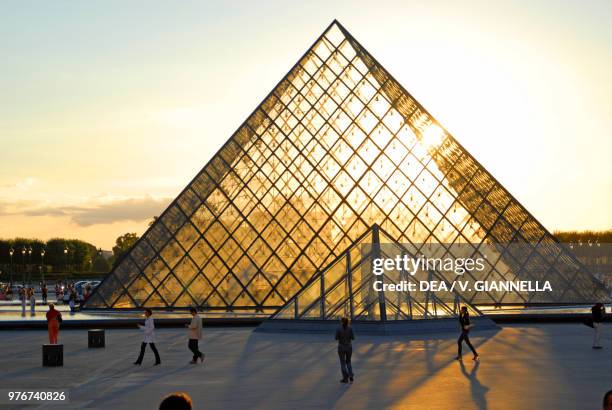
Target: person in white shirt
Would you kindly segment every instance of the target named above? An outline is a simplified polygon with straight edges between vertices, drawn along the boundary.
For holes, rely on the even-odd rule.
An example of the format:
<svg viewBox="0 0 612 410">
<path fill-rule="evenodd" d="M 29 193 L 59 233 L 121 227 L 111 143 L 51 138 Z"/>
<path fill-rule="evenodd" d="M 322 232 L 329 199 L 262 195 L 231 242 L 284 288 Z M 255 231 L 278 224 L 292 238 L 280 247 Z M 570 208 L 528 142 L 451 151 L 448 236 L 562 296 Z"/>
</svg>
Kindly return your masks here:
<svg viewBox="0 0 612 410">
<path fill-rule="evenodd" d="M 142 343 L 140 353 L 138 358 L 134 364 L 137 365 L 141 365 L 144 355 L 146 346 L 148 343 L 155 356 L 155 365 L 161 364 L 160 356 L 155 346 L 155 329 L 154 322 L 152 317 L 152 310 L 148 308 L 145 311 L 145 316 L 146 318 L 144 326 L 138 325 L 141 330 L 143 330 L 143 334 L 144 338 Z"/>
<path fill-rule="evenodd" d="M 203 362 L 205 355 L 199 351 L 198 344 L 199 341 L 202 337 L 202 321 L 195 308 L 191 308 L 190 313 L 192 314 L 192 318 L 191 323 L 187 325 L 188 329 L 188 346 L 189 350 L 193 353 L 193 357 L 190 363 L 196 365 L 198 358 Z"/>
</svg>

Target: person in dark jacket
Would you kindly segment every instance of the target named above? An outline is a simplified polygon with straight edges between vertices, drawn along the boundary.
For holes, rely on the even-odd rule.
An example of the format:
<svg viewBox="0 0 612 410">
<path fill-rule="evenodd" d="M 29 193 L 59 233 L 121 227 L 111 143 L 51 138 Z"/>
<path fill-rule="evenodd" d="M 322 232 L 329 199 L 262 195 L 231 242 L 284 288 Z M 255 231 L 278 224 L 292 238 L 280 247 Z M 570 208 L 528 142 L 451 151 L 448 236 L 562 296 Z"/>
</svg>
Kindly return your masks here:
<svg viewBox="0 0 612 410">
<path fill-rule="evenodd" d="M 351 363 L 352 349 L 352 340 L 354 340 L 354 334 L 351 326 L 349 326 L 349 319 L 345 317 L 341 319 L 341 326 L 336 331 L 335 338 L 338 342 L 338 353 L 341 367 L 342 377 L 341 383 L 346 383 L 355 381 Z"/>
<path fill-rule="evenodd" d="M 612 410 L 612 390 L 610 390 L 604 395 L 603 402 L 603 410 Z"/>
<path fill-rule="evenodd" d="M 181 392 L 177 392 L 169 395 L 165 397 L 162 401 L 159 406 L 159 410 L 191 410 L 193 407 L 192 401 L 190 397 L 187 393 Z"/>
<path fill-rule="evenodd" d="M 593 349 L 599 349 L 603 348 L 600 341 L 601 337 L 602 322 L 604 321 L 605 311 L 605 306 L 601 303 L 596 303 L 592 308 L 592 318 L 594 331 L 593 344 Z"/>
<path fill-rule="evenodd" d="M 459 320 L 461 328 L 461 334 L 457 342 L 458 344 L 458 356 L 455 358 L 458 360 L 462 360 L 462 342 L 465 341 L 468 346 L 474 354 L 473 360 L 478 361 L 480 357 L 471 343 L 469 337 L 469 330 L 473 325 L 470 324 L 470 320 L 468 310 L 466 306 L 462 306 L 460 311 Z"/>
</svg>

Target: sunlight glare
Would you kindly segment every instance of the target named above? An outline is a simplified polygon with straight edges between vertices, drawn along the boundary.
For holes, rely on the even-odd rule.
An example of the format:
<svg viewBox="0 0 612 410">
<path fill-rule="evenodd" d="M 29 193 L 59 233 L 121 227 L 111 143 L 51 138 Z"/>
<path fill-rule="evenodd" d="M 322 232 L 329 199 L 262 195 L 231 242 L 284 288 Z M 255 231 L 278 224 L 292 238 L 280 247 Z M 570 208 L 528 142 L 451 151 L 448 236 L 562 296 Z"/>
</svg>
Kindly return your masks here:
<svg viewBox="0 0 612 410">
<path fill-rule="evenodd" d="M 430 124 L 423 132 L 421 142 L 426 149 L 432 149 L 437 147 L 441 144 L 443 140 L 445 135 L 444 130 L 435 124 Z"/>
</svg>

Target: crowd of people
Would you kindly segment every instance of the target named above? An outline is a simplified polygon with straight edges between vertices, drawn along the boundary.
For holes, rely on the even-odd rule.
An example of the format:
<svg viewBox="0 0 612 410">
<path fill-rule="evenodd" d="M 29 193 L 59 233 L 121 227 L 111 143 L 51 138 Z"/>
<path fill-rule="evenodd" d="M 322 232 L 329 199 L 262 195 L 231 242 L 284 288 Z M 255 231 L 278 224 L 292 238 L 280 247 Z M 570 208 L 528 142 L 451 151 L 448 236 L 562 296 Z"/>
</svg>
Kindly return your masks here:
<svg viewBox="0 0 612 410">
<path fill-rule="evenodd" d="M 57 282 L 55 286 L 55 291 L 56 299 L 64 301 L 65 300 L 64 296 L 69 295 L 68 299 L 68 303 L 70 307 L 71 312 L 74 313 L 77 305 L 87 298 L 83 295 L 82 299 L 77 292 L 74 282 L 72 282 L 65 284 L 61 282 Z M 87 297 L 90 295 L 87 293 Z"/>
<path fill-rule="evenodd" d="M 11 282 L 0 285 L 0 294 L 3 300 L 13 300 L 14 294 L 14 289 L 15 285 Z M 17 292 L 18 300 L 22 300 L 25 298 L 28 302 L 34 294 L 35 290 L 33 286 L 27 286 L 23 285 L 19 286 Z M 45 298 L 44 300 L 46 303 L 46 286 L 41 284 L 41 292 L 43 292 Z M 44 292 L 43 288 L 44 286 Z"/>
<path fill-rule="evenodd" d="M 69 282 L 65 283 L 61 281 L 54 284 L 55 296 L 56 302 L 67 303 L 70 307 L 71 314 L 76 312 L 78 306 L 88 299 L 93 290 L 92 286 L 88 283 L 78 289 L 74 282 Z M 15 293 L 21 305 L 21 312 L 22 316 L 26 315 L 28 303 L 29 304 L 31 315 L 35 316 L 36 308 L 36 287 L 29 285 L 21 285 L 17 287 L 11 282 L 0 284 L 0 300 L 5 300 L 10 301 L 14 299 Z M 49 290 L 45 282 L 41 282 L 38 286 L 41 301 L 43 305 L 47 305 Z"/>
<path fill-rule="evenodd" d="M 62 301 L 67 293 L 77 304 L 84 301 L 91 295 L 93 288 L 89 283 L 87 284 L 78 292 L 74 282 L 66 282 L 58 281 L 54 287 L 56 301 Z M 15 284 L 9 282 L 0 284 L 0 300 L 13 300 Z M 18 296 L 20 301 L 24 292 L 27 297 L 30 293 L 35 291 L 34 286 L 18 285 Z M 46 305 L 49 291 L 46 282 L 41 282 L 38 286 L 40 290 L 42 302 Z"/>
<path fill-rule="evenodd" d="M 90 284 L 86 284 L 83 288 L 81 293 L 78 292 L 74 282 L 70 282 L 64 283 L 61 281 L 56 283 L 55 288 L 55 294 L 57 300 L 65 300 L 64 295 L 69 295 L 69 300 L 71 300 L 76 304 L 83 302 L 87 300 L 91 294 L 92 288 Z"/>
</svg>

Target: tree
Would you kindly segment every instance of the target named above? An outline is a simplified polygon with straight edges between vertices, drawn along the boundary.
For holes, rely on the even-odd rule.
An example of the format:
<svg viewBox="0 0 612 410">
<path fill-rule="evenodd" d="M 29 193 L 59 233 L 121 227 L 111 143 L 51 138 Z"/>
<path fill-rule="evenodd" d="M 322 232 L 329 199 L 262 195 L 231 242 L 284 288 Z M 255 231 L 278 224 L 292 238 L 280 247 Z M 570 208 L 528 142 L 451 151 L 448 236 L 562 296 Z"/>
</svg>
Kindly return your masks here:
<svg viewBox="0 0 612 410">
<path fill-rule="evenodd" d="M 53 238 L 48 240 L 46 245 L 45 264 L 53 266 L 55 271 L 66 271 L 69 263 L 69 254 L 64 253 L 64 249 L 68 249 L 67 240 L 62 238 Z"/>
<path fill-rule="evenodd" d="M 585 244 L 589 242 L 594 243 L 612 243 L 612 229 L 604 231 L 555 231 L 554 234 L 559 241 L 563 243 L 577 243 L 581 242 Z"/>
<path fill-rule="evenodd" d="M 91 269 L 92 260 L 94 259 L 97 253 L 97 249 L 93 245 L 80 240 L 73 239 L 67 241 L 70 252 L 69 255 L 69 265 L 72 270 L 81 271 L 87 271 Z"/>
<path fill-rule="evenodd" d="M 53 238 L 45 242 L 39 239 L 15 238 L 8 240 L 0 240 L 0 270 L 10 271 L 11 267 L 10 249 L 13 249 L 12 266 L 14 272 L 38 272 L 38 266 L 44 263 L 44 270 L 48 271 L 49 267 L 56 272 L 74 271 L 78 272 L 90 270 L 92 262 L 97 254 L 97 249 L 91 244 L 77 239 Z M 40 254 L 44 251 L 44 257 Z M 25 248 L 26 254 L 22 253 Z"/>
<path fill-rule="evenodd" d="M 102 273 L 106 273 L 110 271 L 111 265 L 109 261 L 104 257 L 101 255 L 97 255 L 94 260 L 92 266 L 92 270 L 93 272 Z"/>
<path fill-rule="evenodd" d="M 135 233 L 126 233 L 116 238 L 116 245 L 112 249 L 115 263 L 127 252 L 130 250 L 140 237 Z"/>
<path fill-rule="evenodd" d="M 88 271 L 91 267 L 91 262 L 95 257 L 97 250 L 95 246 L 89 243 L 75 239 L 54 238 L 49 240 L 46 244 L 45 265 L 52 265 L 57 271 Z"/>
</svg>

